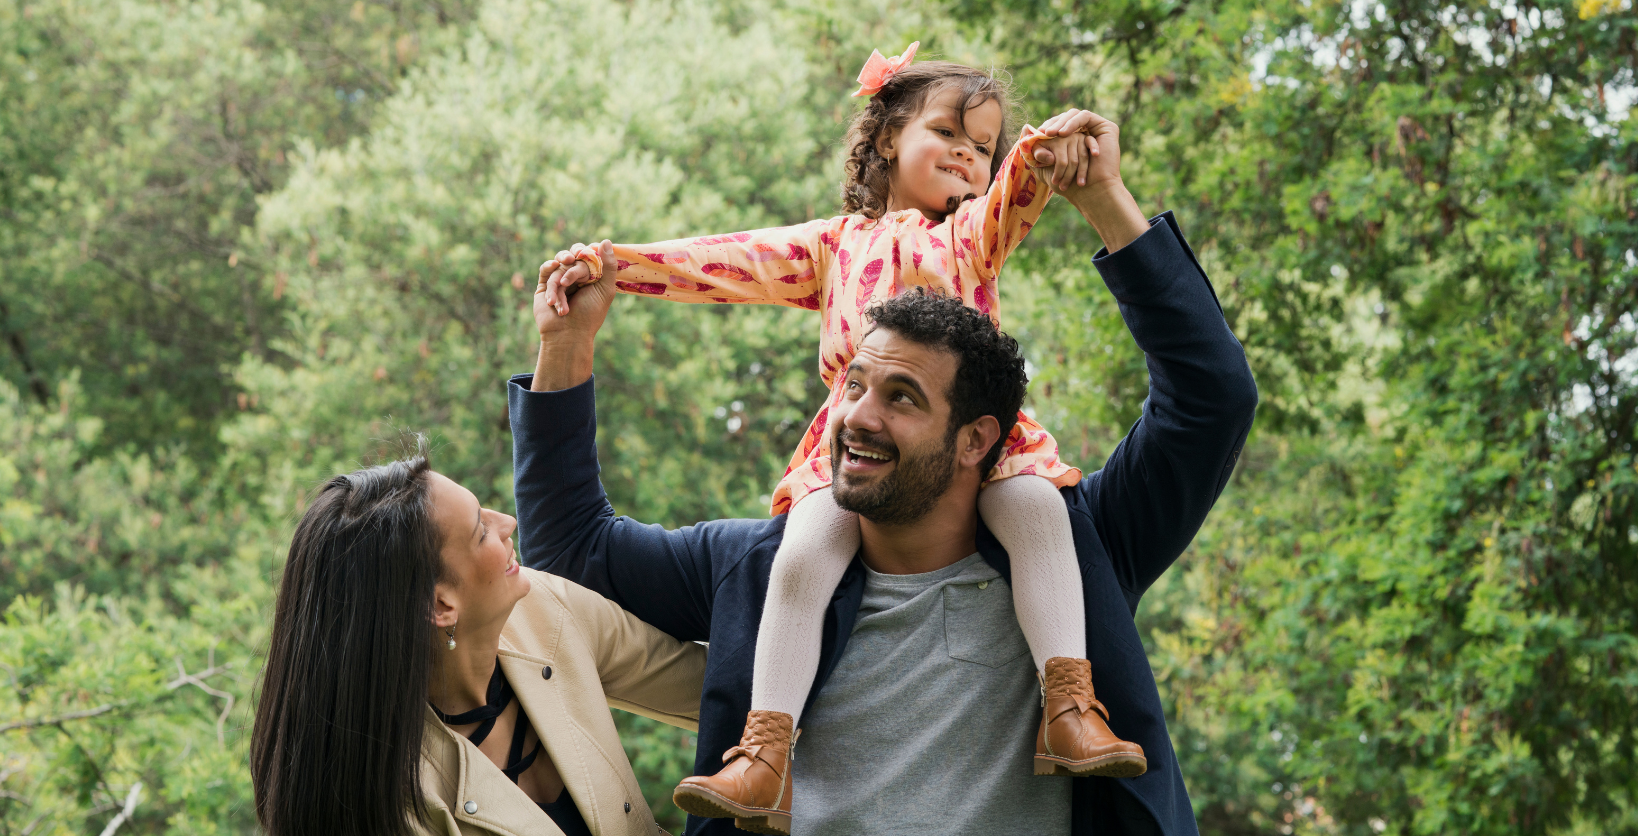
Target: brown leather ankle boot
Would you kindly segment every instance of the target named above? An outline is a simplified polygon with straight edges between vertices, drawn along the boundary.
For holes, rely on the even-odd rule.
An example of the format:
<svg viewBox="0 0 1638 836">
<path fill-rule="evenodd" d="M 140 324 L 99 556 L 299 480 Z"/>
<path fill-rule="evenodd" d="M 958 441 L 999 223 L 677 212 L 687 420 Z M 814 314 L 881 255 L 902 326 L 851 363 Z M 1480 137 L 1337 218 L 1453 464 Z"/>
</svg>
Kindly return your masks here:
<svg viewBox="0 0 1638 836">
<path fill-rule="evenodd" d="M 737 828 L 755 833 L 789 836 L 791 824 L 790 801 L 792 788 L 790 762 L 793 743 L 793 718 L 787 713 L 755 710 L 749 712 L 740 744 L 728 750 L 723 757 L 725 765 L 716 775 L 686 777 L 674 791 L 674 803 L 687 813 L 708 818 L 734 817 Z"/>
<path fill-rule="evenodd" d="M 1042 688 L 1043 717 L 1038 735 L 1034 760 L 1034 775 L 1129 777 L 1142 775 L 1148 766 L 1141 746 L 1119 739 L 1107 726 L 1108 710 L 1094 697 L 1089 660 L 1064 657 L 1047 659 Z"/>
</svg>

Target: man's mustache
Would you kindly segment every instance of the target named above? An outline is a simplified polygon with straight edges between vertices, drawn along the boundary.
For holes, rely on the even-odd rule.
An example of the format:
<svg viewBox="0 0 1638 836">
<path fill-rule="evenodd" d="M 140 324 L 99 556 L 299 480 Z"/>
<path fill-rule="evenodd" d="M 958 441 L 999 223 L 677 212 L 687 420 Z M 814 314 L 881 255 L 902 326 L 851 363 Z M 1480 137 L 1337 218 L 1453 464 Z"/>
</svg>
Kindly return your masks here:
<svg viewBox="0 0 1638 836">
<path fill-rule="evenodd" d="M 861 433 L 843 428 L 837 432 L 835 439 L 836 443 L 834 448 L 839 456 L 845 446 L 854 446 L 885 454 L 894 459 L 898 459 L 898 450 L 896 445 L 884 435 L 871 433 Z"/>
</svg>

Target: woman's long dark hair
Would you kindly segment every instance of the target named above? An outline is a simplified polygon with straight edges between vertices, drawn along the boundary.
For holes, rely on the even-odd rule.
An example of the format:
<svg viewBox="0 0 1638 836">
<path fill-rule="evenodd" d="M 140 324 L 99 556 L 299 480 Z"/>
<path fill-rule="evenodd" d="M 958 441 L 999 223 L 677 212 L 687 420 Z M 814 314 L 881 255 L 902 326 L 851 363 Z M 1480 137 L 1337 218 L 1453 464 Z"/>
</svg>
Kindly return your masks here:
<svg viewBox="0 0 1638 836">
<path fill-rule="evenodd" d="M 251 746 L 251 767 L 259 823 L 270 836 L 408 836 L 412 818 L 426 821 L 419 779 L 419 758 L 435 627 L 431 623 L 435 584 L 441 575 L 441 540 L 431 513 L 429 467 L 423 440 L 414 457 L 332 478 L 318 492 L 295 530 L 276 606 L 261 699 L 257 709 Z"/>
</svg>

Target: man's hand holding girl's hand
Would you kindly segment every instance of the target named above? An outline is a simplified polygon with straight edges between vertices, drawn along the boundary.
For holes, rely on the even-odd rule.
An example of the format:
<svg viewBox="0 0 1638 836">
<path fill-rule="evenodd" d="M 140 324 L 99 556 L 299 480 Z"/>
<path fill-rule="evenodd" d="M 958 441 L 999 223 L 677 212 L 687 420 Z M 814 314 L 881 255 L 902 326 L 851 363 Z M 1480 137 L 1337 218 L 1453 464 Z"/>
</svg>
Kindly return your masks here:
<svg viewBox="0 0 1638 836">
<path fill-rule="evenodd" d="M 1072 108 L 1048 120 L 1038 129 L 1049 138 L 1039 143 L 1032 155 L 1035 167 L 1053 167 L 1048 180 L 1055 190 L 1067 196 L 1073 190 L 1120 182 L 1119 161 L 1118 127 L 1112 122 L 1092 112 Z"/>
<path fill-rule="evenodd" d="M 1119 128 L 1115 123 L 1089 111 L 1071 109 L 1048 120 L 1039 129 L 1050 138 L 1040 143 L 1033 153 L 1033 162 L 1040 167 L 1053 166 L 1050 181 L 1055 190 L 1064 196 L 1098 232 L 1110 253 L 1118 250 L 1144 234 L 1148 228 L 1148 221 L 1123 183 L 1120 172 Z"/>
<path fill-rule="evenodd" d="M 554 258 L 544 263 L 540 269 L 540 277 L 536 298 L 537 318 L 543 295 L 546 303 L 555 309 L 559 316 L 566 316 L 569 312 L 568 296 L 573 293 L 574 288 L 595 281 L 589 263 L 580 259 L 581 252 L 593 249 L 589 245 L 576 243 L 570 249 L 558 252 Z M 605 254 L 602 258 L 606 273 L 611 256 Z M 608 253 L 613 253 L 609 243 L 605 240 L 603 250 Z"/>
<path fill-rule="evenodd" d="M 592 248 L 578 244 L 569 250 L 558 253 L 557 257 L 542 264 L 532 309 L 542 340 L 561 335 L 591 336 L 598 330 L 615 294 L 614 279 L 616 268 L 612 244 L 606 240 L 598 246 L 603 267 L 601 277 L 592 276 L 588 263 L 578 258 L 580 252 Z M 578 298 L 572 310 L 568 302 L 570 294 Z"/>
</svg>

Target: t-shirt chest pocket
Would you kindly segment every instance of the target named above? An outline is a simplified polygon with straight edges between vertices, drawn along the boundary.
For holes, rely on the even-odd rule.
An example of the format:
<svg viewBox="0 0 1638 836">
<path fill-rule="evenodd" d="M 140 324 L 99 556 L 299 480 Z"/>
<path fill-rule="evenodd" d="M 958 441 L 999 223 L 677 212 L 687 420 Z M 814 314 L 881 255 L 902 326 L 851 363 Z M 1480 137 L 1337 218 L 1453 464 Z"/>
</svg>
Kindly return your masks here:
<svg viewBox="0 0 1638 836">
<path fill-rule="evenodd" d="M 1018 623 L 1011 602 L 1011 589 L 1006 583 L 997 578 L 986 582 L 948 585 L 942 589 L 945 635 L 948 653 L 951 658 L 995 668 L 1003 667 L 1030 652 Z"/>
</svg>

